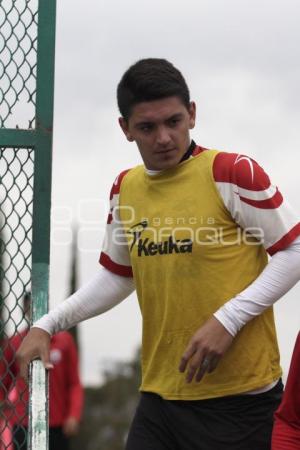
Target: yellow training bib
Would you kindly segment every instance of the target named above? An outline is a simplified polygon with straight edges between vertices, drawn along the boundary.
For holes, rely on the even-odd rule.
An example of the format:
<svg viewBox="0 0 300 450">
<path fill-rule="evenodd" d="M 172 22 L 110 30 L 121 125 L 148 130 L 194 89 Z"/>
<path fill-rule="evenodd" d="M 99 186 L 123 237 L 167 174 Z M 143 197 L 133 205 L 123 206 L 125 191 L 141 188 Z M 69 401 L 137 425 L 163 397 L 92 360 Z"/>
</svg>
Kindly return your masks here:
<svg viewBox="0 0 300 450">
<path fill-rule="evenodd" d="M 129 171 L 122 182 L 119 201 L 121 220 L 127 234 L 132 267 L 143 321 L 142 362 L 142 390 L 156 393 L 167 399 L 202 399 L 242 393 L 268 384 L 280 377 L 279 356 L 272 307 L 250 322 L 241 330 L 213 373 L 205 375 L 200 383 L 186 384 L 185 375 L 177 371 L 181 357 L 191 337 L 206 320 L 227 301 L 243 290 L 256 279 L 267 263 L 267 255 L 262 245 L 237 225 L 225 207 L 217 189 L 212 173 L 213 160 L 218 152 L 210 150 L 201 154 L 157 175 L 149 176 L 142 165 Z"/>
</svg>

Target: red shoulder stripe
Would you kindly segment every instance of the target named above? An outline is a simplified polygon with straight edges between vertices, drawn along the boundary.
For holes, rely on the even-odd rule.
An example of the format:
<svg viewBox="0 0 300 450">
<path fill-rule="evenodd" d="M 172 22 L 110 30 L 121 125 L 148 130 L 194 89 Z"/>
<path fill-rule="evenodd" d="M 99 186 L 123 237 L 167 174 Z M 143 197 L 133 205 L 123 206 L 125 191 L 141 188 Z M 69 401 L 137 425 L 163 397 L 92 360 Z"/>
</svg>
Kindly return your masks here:
<svg viewBox="0 0 300 450">
<path fill-rule="evenodd" d="M 108 255 L 103 252 L 101 252 L 99 263 L 107 269 L 115 274 L 122 276 L 131 277 L 133 277 L 133 274 L 131 266 L 126 266 L 116 263 L 113 261 L 111 259 Z"/>
<path fill-rule="evenodd" d="M 271 185 L 269 177 L 257 163 L 257 162 L 247 156 L 234 153 L 219 152 L 215 157 L 213 165 L 213 175 L 216 182 L 223 182 L 232 183 L 244 189 L 255 191 L 260 191 L 268 189 Z"/>
<path fill-rule="evenodd" d="M 113 196 L 117 194 L 119 194 L 122 181 L 124 177 L 129 171 L 131 169 L 127 169 L 120 173 L 116 179 L 115 180 L 112 187 L 110 194 L 110 200 L 112 200 Z"/>
<path fill-rule="evenodd" d="M 277 252 L 283 250 L 291 244 L 300 234 L 300 223 L 299 223 L 295 226 L 285 235 L 277 242 L 273 245 L 267 249 L 267 251 L 271 256 L 273 255 Z"/>
<path fill-rule="evenodd" d="M 273 197 L 265 200 L 255 200 L 247 198 L 240 196 L 241 201 L 257 208 L 264 209 L 275 209 L 279 207 L 283 203 L 283 199 L 282 195 L 277 188 L 276 192 Z"/>
<path fill-rule="evenodd" d="M 109 210 L 111 211 L 108 216 L 107 223 L 107 224 L 111 224 L 113 220 L 113 216 L 112 211 L 114 209 Z"/>
</svg>

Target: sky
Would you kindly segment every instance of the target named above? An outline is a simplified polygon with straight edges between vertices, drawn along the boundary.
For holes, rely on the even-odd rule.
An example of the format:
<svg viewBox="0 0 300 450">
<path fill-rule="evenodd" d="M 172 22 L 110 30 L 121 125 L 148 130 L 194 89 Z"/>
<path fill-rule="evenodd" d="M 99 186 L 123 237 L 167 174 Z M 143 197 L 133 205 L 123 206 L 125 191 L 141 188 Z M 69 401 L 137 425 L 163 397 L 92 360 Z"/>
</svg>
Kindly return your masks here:
<svg viewBox="0 0 300 450">
<path fill-rule="evenodd" d="M 197 124 L 191 135 L 197 143 L 205 147 L 247 154 L 260 163 L 296 210 L 300 214 L 299 186 L 300 110 L 300 48 L 300 4 L 298 0 L 197 0 L 174 1 L 165 0 L 146 2 L 134 0 L 123 1 L 87 0 L 80 2 L 65 0 L 57 4 L 56 61 L 52 193 L 52 226 L 50 284 L 50 304 L 52 308 L 68 296 L 68 284 L 72 231 L 72 225 L 77 223 L 79 235 L 79 272 L 80 284 L 85 283 L 98 269 L 98 262 L 107 215 L 109 192 L 115 177 L 123 170 L 141 163 L 136 145 L 126 141 L 118 125 L 118 112 L 116 102 L 116 86 L 124 71 L 137 60 L 146 57 L 165 57 L 182 71 L 190 88 L 191 98 L 197 103 Z M 102 369 L 115 361 L 131 358 L 139 345 L 141 337 L 141 319 L 136 297 L 132 295 L 116 308 L 102 316 L 80 324 L 81 364 L 82 377 L 85 384 L 96 384 L 100 382 Z M 300 284 L 278 302 L 275 309 L 282 363 L 285 375 L 288 369 L 292 349 L 300 323 L 299 308 Z"/>
</svg>

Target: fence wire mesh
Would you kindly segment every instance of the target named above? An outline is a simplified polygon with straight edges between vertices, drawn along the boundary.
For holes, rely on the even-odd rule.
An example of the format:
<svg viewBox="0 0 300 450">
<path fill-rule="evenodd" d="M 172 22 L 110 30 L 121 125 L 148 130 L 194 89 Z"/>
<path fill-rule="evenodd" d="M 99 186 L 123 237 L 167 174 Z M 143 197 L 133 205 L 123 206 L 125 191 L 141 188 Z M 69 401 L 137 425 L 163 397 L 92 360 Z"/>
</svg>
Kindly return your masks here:
<svg viewBox="0 0 300 450">
<path fill-rule="evenodd" d="M 26 430 L 28 415 L 28 388 L 19 377 L 15 357 L 16 351 L 25 335 L 29 323 L 28 314 L 25 310 L 24 296 L 31 288 L 32 220 L 33 196 L 34 152 L 33 148 L 0 148 L 0 343 L 0 450 L 26 450 Z M 37 60 L 37 36 L 38 0 L 0 0 L 0 128 L 22 129 L 35 129 L 36 78 Z"/>
<path fill-rule="evenodd" d="M 33 186 L 34 154 L 33 149 L 15 149 L 8 148 L 1 149 L 0 180 L 0 230 L 1 250 L 0 254 L 1 266 L 0 289 L 1 289 L 0 302 L 1 322 L 0 326 L 1 344 L 0 383 L 0 397 L 2 405 L 0 412 L 0 421 L 2 425 L 0 450 L 5 450 L 26 448 L 21 444 L 25 439 L 25 432 L 23 427 L 27 424 L 27 416 L 28 394 L 27 388 L 23 381 L 17 377 L 18 371 L 15 359 L 15 353 L 25 335 L 29 322 L 29 308 L 26 315 L 27 304 L 23 301 L 25 293 L 30 292 L 31 286 L 31 260 L 32 226 Z M 14 447 L 10 446 L 14 439 Z M 16 429 L 12 435 L 12 428 Z"/>
<path fill-rule="evenodd" d="M 37 52 L 37 20 L 38 4 L 37 0 L 0 0 L 0 127 L 23 128 L 33 128 L 35 120 L 35 107 Z"/>
</svg>

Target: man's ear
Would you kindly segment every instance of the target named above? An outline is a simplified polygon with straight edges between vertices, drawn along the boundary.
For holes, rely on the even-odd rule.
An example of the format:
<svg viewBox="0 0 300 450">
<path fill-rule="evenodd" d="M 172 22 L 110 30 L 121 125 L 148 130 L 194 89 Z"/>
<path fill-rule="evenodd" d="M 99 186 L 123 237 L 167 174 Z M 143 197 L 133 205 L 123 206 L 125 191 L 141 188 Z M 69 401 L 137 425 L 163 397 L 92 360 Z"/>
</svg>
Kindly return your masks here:
<svg viewBox="0 0 300 450">
<path fill-rule="evenodd" d="M 192 101 L 191 103 L 190 101 L 189 112 L 189 128 L 192 129 L 194 128 L 196 119 L 196 105 L 194 101 Z"/>
<path fill-rule="evenodd" d="M 133 142 L 134 140 L 134 139 L 131 135 L 129 131 L 128 124 L 128 122 L 122 117 L 120 117 L 119 120 L 119 124 L 126 137 L 126 138 L 129 142 Z"/>
</svg>

